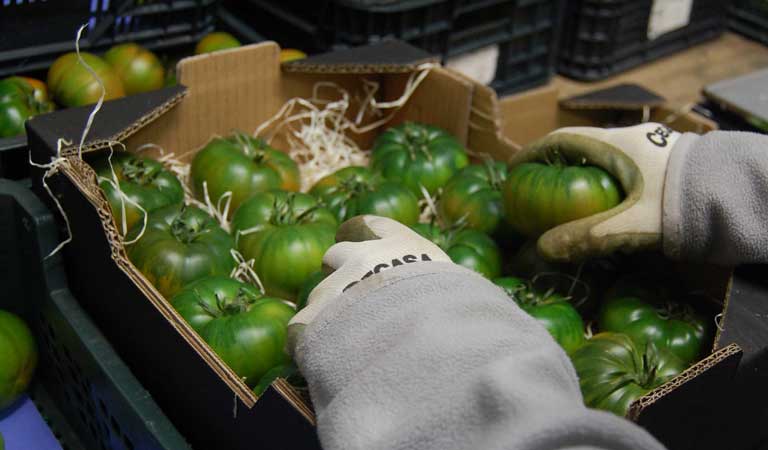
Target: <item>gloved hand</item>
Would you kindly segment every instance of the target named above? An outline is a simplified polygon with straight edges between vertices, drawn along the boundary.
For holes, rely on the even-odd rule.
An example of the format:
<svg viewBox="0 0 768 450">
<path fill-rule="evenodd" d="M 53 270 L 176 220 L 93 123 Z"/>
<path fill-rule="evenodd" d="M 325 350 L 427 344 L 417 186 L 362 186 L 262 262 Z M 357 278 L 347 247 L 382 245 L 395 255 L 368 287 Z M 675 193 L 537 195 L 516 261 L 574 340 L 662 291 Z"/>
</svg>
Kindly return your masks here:
<svg viewBox="0 0 768 450">
<path fill-rule="evenodd" d="M 671 150 L 681 134 L 657 123 L 646 123 L 632 127 L 608 129 L 585 127 L 571 127 L 559 129 L 526 147 L 509 162 L 512 166 L 525 162 L 545 159 L 545 155 L 557 151 L 571 161 L 578 161 L 584 158 L 591 164 L 603 168 L 619 180 L 626 196 L 623 202 L 610 210 L 558 226 L 547 231 L 538 240 L 538 252 L 546 259 L 557 261 L 573 261 L 607 254 L 619 249 L 627 251 L 658 248 L 661 244 L 663 194 L 666 170 Z"/>
<path fill-rule="evenodd" d="M 386 281 L 386 270 L 409 263 L 429 261 L 451 262 L 450 258 L 437 246 L 407 227 L 392 219 L 369 215 L 355 217 L 345 222 L 339 227 L 336 237 L 337 244 L 333 245 L 325 254 L 323 259 L 324 271 L 333 272 L 314 288 L 307 299 L 307 305 L 293 317 L 288 326 L 289 340 L 288 351 L 293 352 L 303 330 L 325 307 L 349 289 L 373 289 Z M 358 283 L 375 275 L 375 279 L 356 287 Z"/>
</svg>

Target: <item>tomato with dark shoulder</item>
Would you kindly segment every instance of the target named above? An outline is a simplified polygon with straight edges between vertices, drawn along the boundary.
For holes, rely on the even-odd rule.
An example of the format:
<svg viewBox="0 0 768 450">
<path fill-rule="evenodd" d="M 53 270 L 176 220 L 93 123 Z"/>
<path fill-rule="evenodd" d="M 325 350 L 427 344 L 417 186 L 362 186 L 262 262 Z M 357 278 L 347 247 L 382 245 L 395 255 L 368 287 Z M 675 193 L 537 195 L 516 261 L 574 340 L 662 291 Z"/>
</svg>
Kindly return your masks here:
<svg viewBox="0 0 768 450">
<path fill-rule="evenodd" d="M 327 209 L 319 205 L 317 200 L 308 194 L 280 191 L 270 191 L 256 194 L 240 206 L 233 216 L 232 226 L 236 236 L 238 249 L 247 260 L 254 259 L 254 269 L 260 278 L 268 295 L 294 300 L 301 288 L 311 275 L 321 269 L 322 258 L 326 250 L 334 244 L 337 222 L 333 214 Z"/>
<path fill-rule="evenodd" d="M 225 138 L 215 138 L 196 154 L 191 165 L 191 178 L 195 194 L 200 200 L 204 200 L 204 182 L 210 199 L 215 205 L 226 192 L 232 192 L 230 211 L 236 210 L 243 202 L 256 193 L 277 189 L 292 191 L 298 191 L 300 187 L 299 169 L 296 163 L 286 154 L 269 146 L 264 140 L 252 137 L 239 132 Z"/>
<path fill-rule="evenodd" d="M 189 285 L 169 300 L 172 305 L 179 313 L 227 365 L 251 387 L 255 386 L 264 375 L 273 368 L 287 364 L 291 360 L 285 351 L 288 322 L 295 313 L 295 309 L 282 299 L 263 296 L 255 286 L 222 276 L 214 276 L 201 279 Z"/>
<path fill-rule="evenodd" d="M 614 288 L 610 290 L 600 310 L 598 318 L 598 325 L 602 331 L 621 332 L 631 337 L 640 347 L 650 342 L 658 348 L 666 350 L 675 355 L 686 365 L 696 362 L 704 349 L 705 340 L 708 334 L 708 321 L 690 305 L 673 301 L 666 297 L 668 290 L 656 288 L 655 286 L 646 287 L 641 285 L 632 286 L 630 282 L 620 280 Z"/>
<path fill-rule="evenodd" d="M 102 90 L 97 80 L 79 61 L 76 53 L 72 52 L 61 56 L 51 66 L 48 73 L 47 84 L 52 96 L 57 103 L 63 106 L 70 107 L 81 106 L 96 103 L 102 94 Z M 108 63 L 98 56 L 81 51 L 81 57 L 96 73 L 103 83 L 105 91 L 105 101 L 122 97 L 126 94 L 121 80 Z"/>
<path fill-rule="evenodd" d="M 0 81 L 0 138 L 17 136 L 25 133 L 24 125 L 26 120 L 36 115 L 54 110 L 53 105 L 48 99 L 44 84 L 38 80 L 21 77 L 10 77 Z"/>
<path fill-rule="evenodd" d="M 685 365 L 674 355 L 651 344 L 641 347 L 625 334 L 605 332 L 594 336 L 569 356 L 577 373 L 585 404 L 589 407 L 605 410 L 621 416 L 627 414 L 632 403 L 678 375 L 685 369 Z"/>
<path fill-rule="evenodd" d="M 28 387 L 37 364 L 38 353 L 32 333 L 26 323 L 19 317 L 7 311 L 0 310 L 0 412 L 14 402 Z"/>
<path fill-rule="evenodd" d="M 232 35 L 226 32 L 213 32 L 201 39 L 197 44 L 195 48 L 195 53 L 196 55 L 234 48 L 239 47 L 243 44 Z"/>
<path fill-rule="evenodd" d="M 501 271 L 501 256 L 498 248 L 494 241 L 487 235 L 476 230 L 451 227 L 443 229 L 434 224 L 417 224 L 412 227 L 417 233 L 433 242 L 449 256 L 453 262 L 473 270 L 488 278 L 492 279 L 499 276 Z"/>
<path fill-rule="evenodd" d="M 457 172 L 468 164 L 469 160 L 464 146 L 453 136 L 444 130 L 434 126 L 411 122 L 407 122 L 388 129 L 377 137 L 373 146 L 371 163 L 373 170 L 380 173 L 387 179 L 403 185 L 419 198 L 423 197 L 421 185 L 433 196 Z"/>
<path fill-rule="evenodd" d="M 166 298 L 170 298 L 187 285 L 199 279 L 215 275 L 228 276 L 235 266 L 235 261 L 231 254 L 234 244 L 233 238 L 219 226 L 217 222 L 204 211 L 193 206 L 171 205 L 151 212 L 146 228 L 138 241 L 126 246 L 129 259 Z M 142 231 L 140 226 L 135 226 L 127 236 L 126 241 L 134 240 Z"/>
<path fill-rule="evenodd" d="M 353 166 L 341 169 L 319 180 L 309 192 L 318 198 L 320 202 L 333 212 L 340 223 L 358 215 L 369 214 L 391 218 L 409 226 L 414 224 L 418 221 L 419 213 L 418 199 L 406 188 L 396 183 L 385 180 L 365 167 L 357 167 Z"/>
<path fill-rule="evenodd" d="M 602 212 L 617 206 L 622 201 L 623 195 L 619 183 L 609 174 L 601 168 L 587 165 L 568 165 L 562 162 L 548 163 L 531 162 L 520 164 L 510 169 L 503 191 L 504 207 L 506 222 L 517 232 L 529 237 L 536 237 L 555 226 Z"/>
<path fill-rule="evenodd" d="M 522 279 L 514 277 L 502 277 L 492 281 L 502 288 L 509 297 L 519 305 L 521 309 L 539 321 L 567 353 L 571 353 L 583 345 L 585 341 L 585 327 L 581 317 L 568 298 L 562 296 L 551 290 L 541 293 L 537 292 L 530 283 Z"/>
<path fill-rule="evenodd" d="M 503 219 L 503 208 L 501 190 L 507 176 L 507 168 L 505 163 L 488 161 L 480 165 L 475 164 L 467 166 L 450 179 L 445 187 L 438 203 L 438 209 L 443 219 L 451 223 L 464 222 L 468 228 L 476 229 L 489 234 L 494 234 Z"/>
<path fill-rule="evenodd" d="M 94 162 L 93 166 L 97 174 L 99 185 L 104 192 L 110 204 L 118 230 L 122 230 L 123 212 L 124 210 L 127 229 L 131 228 L 138 223 L 143 223 L 144 214 L 137 204 L 148 213 L 168 205 L 179 204 L 184 200 L 184 190 L 178 179 L 159 162 L 148 158 L 141 157 L 125 152 L 116 152 L 111 155 L 111 169 L 109 155 L 103 155 Z M 113 171 L 119 188 L 123 195 L 116 189 Z"/>
<path fill-rule="evenodd" d="M 159 89 L 164 86 L 165 69 L 156 55 L 150 51 L 134 43 L 124 43 L 112 47 L 104 54 L 104 60 L 111 65 L 117 75 L 121 80 L 126 94 L 131 95 Z"/>
</svg>

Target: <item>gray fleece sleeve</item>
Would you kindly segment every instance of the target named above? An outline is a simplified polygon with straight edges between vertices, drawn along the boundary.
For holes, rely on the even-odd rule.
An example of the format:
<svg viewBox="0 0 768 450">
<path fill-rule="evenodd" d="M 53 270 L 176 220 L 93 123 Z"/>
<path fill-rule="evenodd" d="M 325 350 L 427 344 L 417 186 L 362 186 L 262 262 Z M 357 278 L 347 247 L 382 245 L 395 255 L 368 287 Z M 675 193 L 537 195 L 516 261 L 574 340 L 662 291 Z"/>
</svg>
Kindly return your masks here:
<svg viewBox="0 0 768 450">
<path fill-rule="evenodd" d="M 415 263 L 388 270 L 364 280 L 327 306 L 306 329 L 295 353 L 297 363 L 308 381 L 318 420 L 318 432 L 324 450 L 378 450 L 389 449 L 438 450 L 469 449 L 475 450 L 624 449 L 642 450 L 663 448 L 652 436 L 632 423 L 608 413 L 588 409 L 583 405 L 576 374 L 566 355 L 540 324 L 523 312 L 496 286 L 473 272 L 450 263 Z"/>
<path fill-rule="evenodd" d="M 703 136 L 687 133 L 680 137 L 672 151 L 666 173 L 663 204 L 663 244 L 665 254 L 671 258 L 711 262 L 722 265 L 735 265 L 743 263 L 768 263 L 768 137 L 754 133 L 732 132 L 711 132 Z"/>
</svg>

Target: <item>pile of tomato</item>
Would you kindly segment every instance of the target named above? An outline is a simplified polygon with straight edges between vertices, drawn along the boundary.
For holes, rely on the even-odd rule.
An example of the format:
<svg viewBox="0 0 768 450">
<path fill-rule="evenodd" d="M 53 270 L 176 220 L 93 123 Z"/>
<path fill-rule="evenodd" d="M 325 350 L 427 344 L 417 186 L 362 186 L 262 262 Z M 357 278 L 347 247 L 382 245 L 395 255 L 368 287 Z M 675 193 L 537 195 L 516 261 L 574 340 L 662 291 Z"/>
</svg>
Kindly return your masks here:
<svg viewBox="0 0 768 450">
<path fill-rule="evenodd" d="M 117 224 L 127 226 L 126 249 L 131 261 L 226 363 L 257 392 L 293 364 L 286 353 L 287 323 L 326 274 L 321 271 L 323 254 L 333 244 L 338 224 L 360 214 L 380 215 L 399 221 L 437 244 L 456 262 L 492 280 L 524 311 L 543 324 L 573 362 L 579 376 L 586 404 L 624 415 L 633 401 L 682 372 L 703 354 L 710 331 L 702 313 L 693 309 L 672 286 L 636 267 L 620 267 L 612 257 L 571 266 L 549 264 L 536 254 L 535 239 L 548 228 L 614 207 L 623 200 L 622 187 L 609 173 L 584 161 L 570 163 L 560 156 L 553 162 L 531 162 L 512 167 L 488 159 L 472 162 L 462 144 L 447 132 L 431 125 L 406 122 L 383 131 L 374 142 L 369 166 L 343 167 L 317 181 L 306 193 L 299 192 L 301 174 L 295 160 L 260 139 L 240 133 L 214 138 L 196 154 L 190 166 L 189 191 L 198 201 L 185 201 L 185 188 L 161 163 L 125 152 L 93 161 Z M 237 266 L 246 262 L 259 280 L 232 279 Z M 224 200 L 230 205 L 221 215 L 191 204 L 221 205 Z M 426 215 L 424 203 L 433 205 Z"/>
</svg>

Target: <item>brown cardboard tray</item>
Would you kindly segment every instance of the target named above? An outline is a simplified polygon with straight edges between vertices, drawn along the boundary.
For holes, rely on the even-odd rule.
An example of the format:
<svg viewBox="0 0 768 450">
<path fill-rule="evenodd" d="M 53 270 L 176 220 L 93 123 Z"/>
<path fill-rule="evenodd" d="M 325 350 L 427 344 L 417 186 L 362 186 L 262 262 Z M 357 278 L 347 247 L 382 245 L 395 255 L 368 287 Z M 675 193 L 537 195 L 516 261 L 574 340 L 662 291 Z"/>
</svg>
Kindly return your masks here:
<svg viewBox="0 0 768 450">
<path fill-rule="evenodd" d="M 312 409 L 285 380 L 278 380 L 259 398 L 224 364 L 129 261 L 92 167 L 77 156 L 77 143 L 91 108 L 76 108 L 37 117 L 28 122 L 28 139 L 34 161 L 51 161 L 62 138 L 68 141 L 61 146 L 62 159 L 46 181 L 66 212 L 74 238 L 64 249 L 73 292 L 114 346 L 177 427 L 195 448 L 317 448 Z M 144 143 L 156 143 L 186 161 L 213 136 L 227 134 L 234 129 L 251 130 L 269 118 L 291 97 L 309 97 L 316 82 L 330 80 L 353 92 L 361 89 L 363 78 L 380 83 L 379 100 L 399 98 L 410 75 L 425 61 L 424 53 L 406 49 L 395 51 L 390 46 L 380 53 L 374 48 L 290 66 L 290 70 L 281 70 L 278 45 L 268 42 L 183 60 L 177 69 L 181 86 L 104 103 L 82 150 L 87 153 L 106 149 L 109 140 L 122 141 L 131 152 Z M 411 120 L 429 123 L 447 129 L 474 152 L 487 153 L 500 160 L 507 160 L 523 143 L 560 125 L 555 95 L 544 90 L 499 102 L 493 91 L 445 68 L 434 67 L 390 123 Z M 729 383 L 742 352 L 736 345 L 723 347 L 635 404 L 629 417 L 644 426 L 666 443 L 675 443 L 677 435 L 691 436 L 714 417 L 720 392 Z M 374 137 L 373 132 L 355 137 L 362 147 L 368 147 Z M 727 282 L 715 285 L 719 298 L 726 299 Z M 699 126 L 699 122 L 683 117 L 679 126 Z M 42 176 L 37 172 L 32 181 L 42 193 Z M 365 55 L 366 61 L 356 71 L 355 58 Z M 720 273 L 718 280 L 728 280 L 729 274 Z M 691 416 L 681 425 L 680 414 Z M 670 423 L 677 425 L 672 437 Z"/>
</svg>

